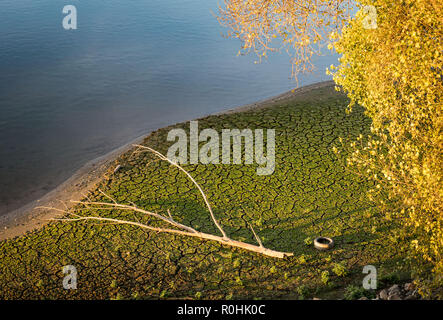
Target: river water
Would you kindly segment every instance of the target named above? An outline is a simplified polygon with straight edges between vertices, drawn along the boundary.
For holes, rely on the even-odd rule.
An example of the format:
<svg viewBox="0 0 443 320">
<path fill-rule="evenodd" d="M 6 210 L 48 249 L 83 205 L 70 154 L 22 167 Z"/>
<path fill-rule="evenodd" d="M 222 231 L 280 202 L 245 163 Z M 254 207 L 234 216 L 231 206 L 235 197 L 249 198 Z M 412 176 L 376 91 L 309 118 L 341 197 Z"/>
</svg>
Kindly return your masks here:
<svg viewBox="0 0 443 320">
<path fill-rule="evenodd" d="M 65 180 L 88 161 L 100 156 L 149 131 L 174 123 L 191 119 L 270 97 L 295 87 L 295 83 L 290 77 L 290 64 L 287 54 L 276 54 L 260 64 L 255 64 L 256 56 L 236 56 L 241 44 L 237 39 L 226 39 L 221 34 L 227 31 L 221 27 L 212 13 L 217 11 L 217 0 L 96 0 L 81 1 L 29 0 L 0 0 L 0 215 L 17 208 L 27 202 L 39 198 Z M 336 56 L 324 56 L 316 60 L 317 72 L 299 78 L 300 86 L 329 79 L 325 74 L 325 68 L 336 61 Z M 78 30 L 65 30 L 62 25 L 63 15 L 62 10 L 65 5 L 73 5 L 77 8 Z"/>
</svg>

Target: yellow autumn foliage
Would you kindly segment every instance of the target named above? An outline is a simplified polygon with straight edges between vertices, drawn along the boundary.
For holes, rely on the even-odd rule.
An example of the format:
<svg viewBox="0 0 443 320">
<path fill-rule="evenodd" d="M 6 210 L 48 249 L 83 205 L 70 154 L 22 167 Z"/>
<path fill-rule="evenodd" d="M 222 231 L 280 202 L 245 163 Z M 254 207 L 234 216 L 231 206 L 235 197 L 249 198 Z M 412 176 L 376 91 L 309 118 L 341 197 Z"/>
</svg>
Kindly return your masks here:
<svg viewBox="0 0 443 320">
<path fill-rule="evenodd" d="M 414 258 L 417 275 L 421 282 L 422 295 L 442 297 L 443 279 L 443 229 L 442 178 L 443 120 L 442 116 L 443 70 L 443 0 L 377 0 L 373 1 L 359 1 L 363 5 L 374 5 L 377 13 L 377 27 L 372 29 L 364 26 L 365 13 L 361 9 L 342 31 L 335 45 L 337 52 L 341 54 L 340 64 L 333 72 L 335 82 L 341 86 L 351 100 L 351 105 L 358 104 L 364 107 L 373 121 L 372 130 L 374 136 L 365 139 L 364 148 L 354 152 L 348 161 L 349 165 L 356 166 L 376 182 L 371 197 L 381 205 L 389 218 L 395 219 L 403 228 L 403 239 L 408 239 L 407 248 Z M 432 277 L 420 277 L 429 273 L 430 267 Z"/>
<path fill-rule="evenodd" d="M 313 71 L 312 57 L 321 53 L 322 45 L 331 32 L 336 32 L 341 29 L 352 6 L 352 1 L 346 0 L 225 0 L 219 8 L 218 21 L 229 29 L 228 36 L 240 39 L 242 43 L 242 48 L 239 53 L 255 52 L 259 59 L 266 57 L 269 52 L 286 51 L 292 58 L 292 74 L 296 77 L 299 72 Z"/>
<path fill-rule="evenodd" d="M 228 35 L 242 40 L 242 52 L 255 51 L 259 57 L 266 56 L 267 52 L 285 50 L 291 55 L 294 75 L 300 72 L 313 71 L 312 56 L 320 53 L 323 46 L 341 53 L 340 65 L 330 67 L 328 72 L 334 74 L 334 80 L 351 100 L 350 109 L 356 104 L 362 105 L 373 121 L 371 137 L 359 138 L 358 147 L 348 160 L 348 165 L 376 181 L 370 195 L 382 210 L 387 218 L 400 225 L 401 234 L 394 235 L 400 244 L 404 244 L 412 260 L 423 295 L 443 298 L 443 217 L 441 180 L 442 176 L 442 151 L 443 33 L 443 0 L 224 0 L 224 5 L 220 7 L 219 22 L 230 29 Z M 354 16 L 355 6 L 360 9 Z"/>
</svg>

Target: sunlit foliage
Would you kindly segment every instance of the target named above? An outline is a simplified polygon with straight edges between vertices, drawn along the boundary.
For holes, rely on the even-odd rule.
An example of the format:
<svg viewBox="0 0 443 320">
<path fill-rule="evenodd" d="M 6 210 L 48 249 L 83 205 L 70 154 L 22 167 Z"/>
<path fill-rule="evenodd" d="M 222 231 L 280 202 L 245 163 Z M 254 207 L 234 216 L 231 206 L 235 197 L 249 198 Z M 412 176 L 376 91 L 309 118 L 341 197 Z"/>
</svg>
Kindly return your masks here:
<svg viewBox="0 0 443 320">
<path fill-rule="evenodd" d="M 242 50 L 238 53 L 247 53 L 253 50 L 260 58 L 266 56 L 270 52 L 285 50 L 292 56 L 293 72 L 294 77 L 301 72 L 313 70 L 313 66 L 311 60 L 313 55 L 321 54 L 321 49 L 328 40 L 328 35 L 332 32 L 340 30 L 349 11 L 349 1 L 340 0 L 224 0 L 224 6 L 219 7 L 219 22 L 229 29 L 228 36 L 238 38 L 242 41 Z"/>
<path fill-rule="evenodd" d="M 394 1 L 390 0 L 361 1 L 377 8 L 377 29 L 364 29 L 362 21 L 364 17 L 361 11 L 343 31 L 335 47 L 342 56 L 334 78 L 352 100 L 351 105 L 357 103 L 363 106 L 373 121 L 372 130 L 376 138 L 362 139 L 349 161 L 350 166 L 354 165 L 376 181 L 372 196 L 382 207 L 389 217 L 399 221 L 404 227 L 404 234 L 397 237 L 407 236 L 408 251 L 426 264 L 416 264 L 418 272 L 428 271 L 427 266 L 432 266 L 433 279 L 426 279 L 427 288 L 435 287 L 434 294 L 442 295 L 443 279 L 443 216 L 441 179 L 443 166 L 442 159 L 443 138 L 442 134 L 443 52 L 443 2 L 435 0 Z"/>
<path fill-rule="evenodd" d="M 442 297 L 443 279 L 443 218 L 441 178 L 442 174 L 442 142 L 443 42 L 443 0 L 363 0 L 359 1 L 293 0 L 225 0 L 224 6 L 220 8 L 220 22 L 230 29 L 230 36 L 240 38 L 243 43 L 243 52 L 253 50 L 260 56 L 266 56 L 267 52 L 285 49 L 291 54 L 295 73 L 312 70 L 311 58 L 325 45 L 342 55 L 339 66 L 333 66 L 327 71 L 333 73 L 335 81 L 351 100 L 350 109 L 356 104 L 363 106 L 373 122 L 371 137 L 361 137 L 355 144 L 355 152 L 348 160 L 349 168 L 358 171 L 375 181 L 371 196 L 388 218 L 402 225 L 403 234 L 396 234 L 392 237 L 406 246 L 406 251 L 411 254 L 424 295 Z M 352 4 L 362 9 L 369 4 L 376 10 L 376 27 L 369 28 L 364 24 L 368 14 L 363 9 L 350 18 Z M 280 39 L 272 48 L 271 41 Z"/>
</svg>

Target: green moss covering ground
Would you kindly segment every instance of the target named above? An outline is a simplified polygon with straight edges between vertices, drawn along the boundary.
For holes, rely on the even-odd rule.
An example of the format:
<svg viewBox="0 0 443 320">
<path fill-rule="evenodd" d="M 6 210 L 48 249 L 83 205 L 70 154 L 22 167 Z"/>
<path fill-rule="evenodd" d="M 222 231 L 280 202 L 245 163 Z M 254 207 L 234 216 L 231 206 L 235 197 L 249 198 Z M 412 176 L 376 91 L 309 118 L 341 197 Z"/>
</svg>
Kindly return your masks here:
<svg viewBox="0 0 443 320">
<path fill-rule="evenodd" d="M 219 131 L 223 128 L 274 128 L 276 132 L 276 170 L 272 176 L 257 176 L 256 165 L 185 165 L 187 169 L 203 187 L 219 220 L 231 238 L 255 243 L 247 223 L 253 224 L 266 247 L 278 250 L 294 252 L 294 257 L 281 260 L 262 256 L 209 241 L 149 232 L 130 226 L 76 222 L 70 223 L 54 222 L 37 231 L 0 243 L 0 298 L 98 299 L 163 298 L 306 298 L 314 296 L 342 298 L 345 288 L 351 284 L 361 286 L 363 265 L 373 264 L 379 267 L 379 274 L 386 276 L 394 270 L 399 255 L 385 242 L 390 228 L 380 223 L 373 224 L 378 215 L 365 196 L 368 182 L 346 170 L 341 159 L 337 159 L 331 148 L 339 145 L 338 138 L 352 139 L 369 130 L 370 121 L 359 108 L 349 115 L 345 114 L 346 99 L 329 88 L 321 88 L 283 105 L 241 113 L 206 117 L 198 122 L 200 130 L 211 127 Z M 141 207 L 165 214 L 168 207 L 177 219 L 203 231 L 217 233 L 197 191 L 184 175 L 164 162 L 156 161 L 148 153 L 128 154 L 118 159 L 123 168 L 102 183 L 101 188 L 122 203 L 134 202 Z M 78 290 L 64 290 L 62 286 L 62 267 L 69 264 L 76 266 L 78 271 Z M 165 142 L 170 127 L 156 131 L 145 140 L 145 144 L 165 153 L 171 142 Z M 319 252 L 312 247 L 312 240 L 319 235 L 333 237 L 337 246 L 331 251 Z M 145 217 L 126 212 L 91 212 L 76 210 L 81 214 L 91 214 L 147 221 Z M 108 201 L 95 190 L 89 197 Z M 188 123 L 173 126 L 188 129 Z"/>
</svg>

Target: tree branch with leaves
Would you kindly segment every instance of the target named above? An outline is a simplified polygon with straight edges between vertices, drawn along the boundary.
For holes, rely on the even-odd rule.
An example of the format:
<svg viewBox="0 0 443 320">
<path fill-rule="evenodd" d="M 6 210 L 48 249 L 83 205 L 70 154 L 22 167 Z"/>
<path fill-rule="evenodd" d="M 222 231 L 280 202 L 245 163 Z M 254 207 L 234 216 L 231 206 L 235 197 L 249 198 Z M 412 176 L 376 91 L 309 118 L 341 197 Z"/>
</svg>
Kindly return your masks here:
<svg viewBox="0 0 443 320">
<path fill-rule="evenodd" d="M 321 50 L 329 41 L 329 34 L 340 31 L 352 8 L 349 0 L 255 0 L 251 1 L 239 0 L 224 0 L 224 4 L 219 7 L 218 21 L 229 30 L 227 36 L 240 39 L 243 44 L 239 54 L 254 51 L 260 59 L 267 56 L 268 52 L 286 51 L 291 56 L 292 68 L 292 73 L 294 77 L 303 72 L 313 71 L 312 56 L 321 54 Z"/>
</svg>

